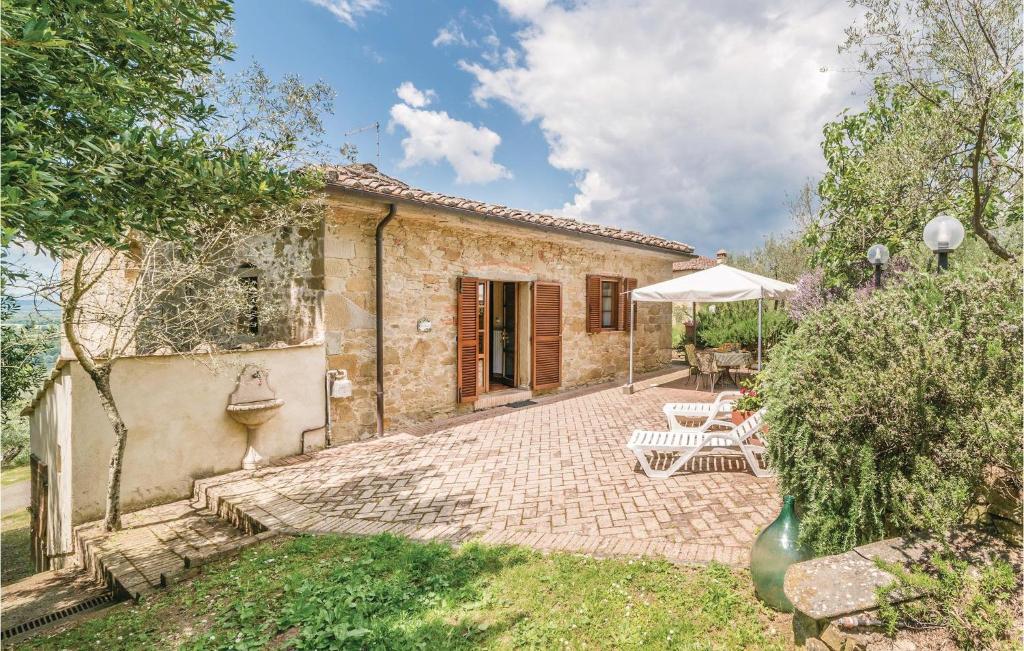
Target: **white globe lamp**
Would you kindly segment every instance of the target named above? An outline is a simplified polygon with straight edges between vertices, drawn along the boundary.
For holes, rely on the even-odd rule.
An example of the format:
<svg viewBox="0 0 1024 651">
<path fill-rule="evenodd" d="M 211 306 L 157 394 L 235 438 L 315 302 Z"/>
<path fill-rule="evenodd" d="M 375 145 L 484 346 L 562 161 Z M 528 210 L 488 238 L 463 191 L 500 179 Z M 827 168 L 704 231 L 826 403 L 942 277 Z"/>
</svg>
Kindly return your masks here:
<svg viewBox="0 0 1024 651">
<path fill-rule="evenodd" d="M 945 270 L 948 266 L 948 253 L 956 249 L 962 244 L 965 234 L 964 226 L 956 219 L 947 215 L 939 215 L 926 224 L 923 233 L 923 238 L 926 245 L 930 250 L 938 255 L 938 270 Z"/>
</svg>

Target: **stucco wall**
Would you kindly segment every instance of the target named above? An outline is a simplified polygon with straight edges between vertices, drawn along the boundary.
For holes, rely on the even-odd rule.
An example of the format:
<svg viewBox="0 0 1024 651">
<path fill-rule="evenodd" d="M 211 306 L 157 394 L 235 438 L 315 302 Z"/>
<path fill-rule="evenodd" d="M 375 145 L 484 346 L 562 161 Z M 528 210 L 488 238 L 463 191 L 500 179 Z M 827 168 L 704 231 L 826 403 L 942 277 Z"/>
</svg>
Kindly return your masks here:
<svg viewBox="0 0 1024 651">
<path fill-rule="evenodd" d="M 131 357 L 115 362 L 111 385 L 129 432 L 122 481 L 122 503 L 125 510 L 190 496 L 193 479 L 238 470 L 246 448 L 246 430 L 227 416 L 225 408 L 241 367 L 250 362 L 270 369 L 270 384 L 285 404 L 258 435 L 257 450 L 268 459 L 301 453 L 303 431 L 324 426 L 324 347 L 315 345 L 221 354 L 207 361 L 171 356 Z M 36 404 L 31 419 L 33 450 L 49 450 L 57 440 L 68 440 L 59 484 L 51 480 L 51 502 L 68 503 L 71 512 L 65 523 L 76 524 L 103 516 L 109 457 L 114 436 L 91 381 L 77 362 L 67 362 L 60 381 L 50 385 Z M 74 388 L 69 397 L 59 390 L 69 382 Z"/>
<path fill-rule="evenodd" d="M 563 286 L 563 340 L 562 389 L 605 380 L 625 372 L 628 352 L 628 332 L 585 333 L 585 275 L 604 274 L 636 278 L 640 286 L 671 278 L 671 264 L 683 256 L 522 228 L 473 218 L 436 213 L 403 205 L 385 231 L 384 275 L 386 303 L 384 313 L 386 426 L 391 427 L 452 414 L 467 407 L 456 404 L 455 322 L 457 278 L 464 276 L 506 281 L 555 281 Z M 387 209 L 384 204 L 347 198 L 333 200 L 324 239 L 325 335 L 329 367 L 347 370 L 353 382 L 353 397 L 332 400 L 335 442 L 365 437 L 373 432 L 375 422 L 374 299 L 374 228 Z M 637 322 L 636 369 L 643 370 L 660 366 L 670 361 L 671 311 L 669 304 L 644 304 L 639 307 Z M 432 331 L 420 334 L 415 326 L 420 318 L 430 319 Z"/>
<path fill-rule="evenodd" d="M 47 529 L 46 552 L 50 557 L 54 568 L 64 567 L 63 559 L 60 555 L 71 551 L 64 542 L 70 539 L 72 523 L 71 519 L 72 505 L 71 475 L 70 468 L 72 421 L 71 417 L 72 399 L 72 385 L 71 370 L 68 365 L 62 364 L 52 374 L 29 419 L 31 452 L 39 462 L 46 465 L 49 495 L 46 511 Z"/>
</svg>

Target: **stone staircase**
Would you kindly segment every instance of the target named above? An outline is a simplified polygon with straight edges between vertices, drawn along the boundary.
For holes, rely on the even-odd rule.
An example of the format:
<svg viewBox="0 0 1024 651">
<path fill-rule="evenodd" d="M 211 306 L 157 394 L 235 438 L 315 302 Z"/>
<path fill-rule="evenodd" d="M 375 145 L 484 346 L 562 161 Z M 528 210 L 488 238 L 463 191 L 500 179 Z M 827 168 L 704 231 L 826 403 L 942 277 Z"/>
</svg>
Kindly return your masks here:
<svg viewBox="0 0 1024 651">
<path fill-rule="evenodd" d="M 209 510 L 187 499 L 134 512 L 123 516 L 123 529 L 112 533 L 104 532 L 99 521 L 76 527 L 74 535 L 75 555 L 78 566 L 98 581 L 108 586 L 114 593 L 138 599 L 154 591 L 195 575 L 201 565 L 272 537 L 276 533 L 262 529 L 241 529 Z"/>
</svg>

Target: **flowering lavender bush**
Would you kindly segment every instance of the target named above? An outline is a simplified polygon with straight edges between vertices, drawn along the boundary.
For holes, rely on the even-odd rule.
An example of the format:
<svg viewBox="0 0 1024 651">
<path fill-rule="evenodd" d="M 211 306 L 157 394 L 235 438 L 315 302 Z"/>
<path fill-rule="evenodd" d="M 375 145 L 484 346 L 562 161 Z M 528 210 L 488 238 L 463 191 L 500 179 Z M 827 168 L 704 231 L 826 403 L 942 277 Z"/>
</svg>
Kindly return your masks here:
<svg viewBox="0 0 1024 651">
<path fill-rule="evenodd" d="M 796 284 L 797 290 L 794 296 L 787 301 L 786 308 L 791 319 L 798 322 L 824 307 L 829 302 L 839 297 L 838 290 L 826 287 L 824 283 L 824 273 L 822 269 L 818 268 L 805 273 L 798 277 Z"/>
<path fill-rule="evenodd" d="M 808 313 L 794 332 L 777 346 L 760 378 L 766 402 L 770 460 L 779 473 L 782 491 L 795 495 L 803 510 L 801 538 L 819 553 L 831 553 L 886 536 L 918 529 L 943 531 L 963 521 L 970 506 L 985 487 L 985 474 L 996 469 L 1015 481 L 1012 492 L 1020 501 L 1022 393 L 1022 288 L 1020 270 L 1006 263 L 951 272 L 938 276 L 909 271 L 885 289 L 830 302 Z"/>
<path fill-rule="evenodd" d="M 827 303 L 846 297 L 843 288 L 826 285 L 823 269 L 816 268 L 799 276 L 796 282 L 797 290 L 794 296 L 787 301 L 786 307 L 789 317 L 794 321 L 798 322 L 824 307 Z M 885 285 L 895 285 L 900 283 L 903 276 L 913 269 L 911 262 L 906 257 L 895 257 L 885 268 L 883 275 Z M 863 299 L 875 289 L 873 278 L 853 289 L 855 300 Z"/>
</svg>

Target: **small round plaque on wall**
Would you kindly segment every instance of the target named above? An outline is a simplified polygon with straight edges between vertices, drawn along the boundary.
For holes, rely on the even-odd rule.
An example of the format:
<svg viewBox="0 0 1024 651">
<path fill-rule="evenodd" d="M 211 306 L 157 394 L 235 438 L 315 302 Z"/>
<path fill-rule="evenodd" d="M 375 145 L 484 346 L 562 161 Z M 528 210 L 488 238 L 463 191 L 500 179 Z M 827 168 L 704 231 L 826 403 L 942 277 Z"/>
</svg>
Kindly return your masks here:
<svg viewBox="0 0 1024 651">
<path fill-rule="evenodd" d="M 430 320 L 424 317 L 419 319 L 416 326 L 418 332 L 430 332 L 432 328 L 432 324 Z"/>
</svg>

